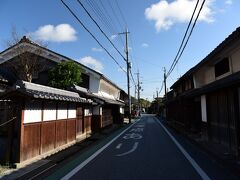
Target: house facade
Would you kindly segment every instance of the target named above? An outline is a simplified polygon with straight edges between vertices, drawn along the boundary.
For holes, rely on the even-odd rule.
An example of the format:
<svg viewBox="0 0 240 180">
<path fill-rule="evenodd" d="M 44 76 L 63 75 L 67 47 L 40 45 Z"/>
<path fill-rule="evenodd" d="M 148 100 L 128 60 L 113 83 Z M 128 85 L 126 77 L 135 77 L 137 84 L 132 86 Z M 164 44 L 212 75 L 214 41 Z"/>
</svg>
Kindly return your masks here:
<svg viewBox="0 0 240 180">
<path fill-rule="evenodd" d="M 73 61 L 72 59 L 52 51 L 33 42 L 24 36 L 17 44 L 7 49 L 0 53 L 0 68 L 4 69 L 14 74 L 15 79 L 9 86 L 5 86 L 8 80 L 1 81 L 2 84 L 0 88 L 4 89 L 4 93 L 1 97 L 0 106 L 4 105 L 0 113 L 6 113 L 6 110 L 14 99 L 17 99 L 24 104 L 17 103 L 17 107 L 23 114 L 17 118 L 17 125 L 13 125 L 14 133 L 7 130 L 11 123 L 6 125 L 4 128 L 0 127 L 0 139 L 6 139 L 0 142 L 5 143 L 5 150 L 2 149 L 4 156 L 0 158 L 10 162 L 22 162 L 37 156 L 51 151 L 75 141 L 78 138 L 85 138 L 107 126 L 117 123 L 123 123 L 124 108 L 124 102 L 120 100 L 120 93 L 121 89 L 102 74 L 77 62 L 83 69 L 81 85 L 71 87 L 66 91 L 54 88 L 48 87 L 48 71 L 53 68 L 59 63 L 63 61 Z M 21 72 L 21 54 L 29 58 L 26 59 L 32 59 L 37 67 L 32 74 L 32 83 L 24 81 L 28 74 L 24 76 Z M 7 153 L 12 146 L 18 147 L 19 152 Z M 4 123 L 11 119 L 9 112 L 5 119 L 1 119 L 0 122 Z M 12 137 L 11 133 L 19 135 L 16 137 Z M 16 154 L 16 157 L 10 157 L 10 155 Z M 65 97 L 64 93 L 69 94 Z"/>
<path fill-rule="evenodd" d="M 85 118 L 82 112 L 89 106 L 95 104 L 92 100 L 81 97 L 78 93 L 58 89 L 23 81 L 18 81 L 12 89 L 1 98 L 8 103 L 8 107 L 11 107 L 12 111 L 6 113 L 10 120 L 9 124 L 3 129 L 1 129 L 2 134 L 1 139 L 2 147 L 1 145 L 2 152 L 0 157 L 2 161 L 15 162 L 19 163 L 47 153 L 59 150 L 68 145 L 75 142 L 79 138 L 84 138 L 91 128 L 87 118 Z"/>
<path fill-rule="evenodd" d="M 227 149 L 228 152 L 235 155 L 239 155 L 240 145 L 240 138 L 239 134 L 240 128 L 240 111 L 239 107 L 240 103 L 240 28 L 238 28 L 220 44 L 206 57 L 199 63 L 185 74 L 171 87 L 174 95 L 167 103 L 168 116 L 168 120 L 174 122 L 178 125 L 178 128 L 186 132 L 189 131 L 201 134 L 202 137 L 211 142 L 216 143 Z"/>
</svg>

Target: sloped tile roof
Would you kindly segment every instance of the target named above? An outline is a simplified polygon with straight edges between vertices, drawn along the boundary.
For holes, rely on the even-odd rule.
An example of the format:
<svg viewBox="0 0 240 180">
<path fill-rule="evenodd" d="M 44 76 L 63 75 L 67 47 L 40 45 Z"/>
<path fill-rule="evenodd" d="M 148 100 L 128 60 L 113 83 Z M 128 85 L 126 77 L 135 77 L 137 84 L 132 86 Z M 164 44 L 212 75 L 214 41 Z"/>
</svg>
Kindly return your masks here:
<svg viewBox="0 0 240 180">
<path fill-rule="evenodd" d="M 77 93 L 69 91 L 59 89 L 41 85 L 33 83 L 22 81 L 18 81 L 16 84 L 16 89 L 17 91 L 29 96 L 36 98 L 43 99 L 57 100 L 64 101 L 79 102 L 88 103 L 92 103 L 92 101 L 88 99 L 80 97 L 81 96 Z"/>
</svg>

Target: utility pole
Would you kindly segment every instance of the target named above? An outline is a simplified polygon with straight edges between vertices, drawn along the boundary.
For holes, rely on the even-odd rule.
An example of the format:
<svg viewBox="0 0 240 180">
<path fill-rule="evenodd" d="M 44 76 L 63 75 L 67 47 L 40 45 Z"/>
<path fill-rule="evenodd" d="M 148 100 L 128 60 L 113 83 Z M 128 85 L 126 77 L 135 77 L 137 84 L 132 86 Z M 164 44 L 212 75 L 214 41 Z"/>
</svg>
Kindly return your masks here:
<svg viewBox="0 0 240 180">
<path fill-rule="evenodd" d="M 135 96 L 134 96 L 136 100 L 137 98 L 137 85 L 135 85 Z"/>
<path fill-rule="evenodd" d="M 138 105 L 138 113 L 140 110 L 140 92 L 141 88 L 139 78 L 139 69 L 137 73 L 136 72 L 137 76 L 137 91 Z"/>
<path fill-rule="evenodd" d="M 166 101 L 167 99 L 167 93 L 166 80 L 167 76 L 166 78 L 166 68 L 164 66 L 164 82 L 165 96 Z"/>
<path fill-rule="evenodd" d="M 127 71 L 127 80 L 128 92 L 128 96 L 129 112 L 129 123 L 131 123 L 131 102 L 130 87 L 130 73 L 131 65 L 130 65 L 128 53 L 129 53 L 128 50 L 128 35 L 129 33 L 127 28 L 126 31 L 127 32 L 117 33 L 120 34 L 124 34 L 126 39 L 126 44 L 125 51 L 126 55 Z"/>
<path fill-rule="evenodd" d="M 159 101 L 158 97 L 159 91 L 158 93 L 158 88 L 156 88 L 156 92 L 157 96 L 156 100 L 157 104 L 157 111 L 156 111 L 158 115 L 159 113 Z"/>
<path fill-rule="evenodd" d="M 166 120 L 167 118 L 167 93 L 166 80 L 167 76 L 166 78 L 166 69 L 164 66 L 164 82 L 165 96 L 165 110 Z"/>
</svg>

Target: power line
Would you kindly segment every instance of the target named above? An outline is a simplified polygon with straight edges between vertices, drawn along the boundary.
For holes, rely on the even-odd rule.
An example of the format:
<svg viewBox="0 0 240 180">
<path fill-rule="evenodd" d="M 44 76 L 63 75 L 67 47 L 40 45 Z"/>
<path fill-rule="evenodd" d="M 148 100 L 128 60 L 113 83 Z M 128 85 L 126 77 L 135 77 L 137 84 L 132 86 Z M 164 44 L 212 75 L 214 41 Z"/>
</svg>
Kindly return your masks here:
<svg viewBox="0 0 240 180">
<path fill-rule="evenodd" d="M 117 7 L 120 13 L 120 15 L 122 18 L 122 19 L 126 26 L 127 26 L 127 22 L 122 12 L 117 0 L 115 0 Z"/>
<path fill-rule="evenodd" d="M 105 24 L 106 29 L 108 29 L 109 33 L 113 34 L 111 33 L 115 31 L 114 30 L 113 26 L 109 21 L 109 20 L 105 14 L 99 9 L 97 5 L 94 6 L 92 2 L 93 1 L 88 0 L 86 1 L 88 5 L 92 10 L 96 16 L 101 22 L 104 26 Z"/>
<path fill-rule="evenodd" d="M 170 72 L 175 62 L 176 61 L 181 49 L 182 49 L 183 44 L 185 40 L 187 34 L 190 26 L 192 22 L 192 20 L 196 11 L 199 1 L 200 0 L 197 0 L 197 3 L 196 4 L 190 20 L 189 22 L 183 38 L 180 46 L 177 53 L 171 66 L 169 70 L 169 72 Z"/>
<path fill-rule="evenodd" d="M 159 91 L 159 95 L 160 94 L 164 86 L 164 81 L 162 81 L 162 83 L 161 87 Z"/>
<path fill-rule="evenodd" d="M 123 27 L 114 9 L 114 6 L 112 4 L 112 0 L 108 0 L 108 4 L 113 13 L 113 14 L 115 17 L 120 28 L 120 31 L 122 31 L 121 27 Z M 121 38 L 122 43 L 123 41 L 122 36 Z M 124 43 L 123 42 L 123 44 L 124 44 Z"/>
<path fill-rule="evenodd" d="M 184 42 L 190 26 L 192 22 L 192 20 L 196 11 L 199 1 L 200 0 L 198 0 L 196 4 L 192 15 L 187 28 L 181 43 L 180 47 L 174 60 L 167 74 L 167 78 L 169 76 L 175 67 L 182 55 L 183 51 L 184 51 L 190 37 L 194 28 L 199 15 L 205 2 L 205 0 L 203 2 L 198 12 L 197 17 L 196 17 L 193 25 L 186 41 L 184 45 L 184 47 L 183 44 Z M 180 50 L 181 52 L 179 56 L 179 54 Z M 183 48 L 181 47 L 183 46 Z"/>
<path fill-rule="evenodd" d="M 134 84 L 136 87 L 136 85 L 131 69 L 130 71 L 131 77 Z"/>
<path fill-rule="evenodd" d="M 97 1 L 92 1 L 88 0 L 86 1 L 89 6 L 90 6 L 97 18 L 101 21 L 104 26 L 105 23 L 106 28 L 107 28 L 111 35 L 116 34 L 118 31 L 114 22 L 108 12 L 108 11 L 103 4 L 101 0 Z M 121 43 L 118 43 L 124 46 L 124 44 L 121 38 Z M 100 2 L 100 6 L 99 7 L 98 2 Z M 118 38 L 117 40 L 119 42 L 120 42 Z"/>
<path fill-rule="evenodd" d="M 122 58 L 126 61 L 125 57 L 124 57 L 112 42 L 106 34 L 99 25 L 96 21 L 91 15 L 85 7 L 80 1 L 81 0 L 77 0 L 77 1 L 88 15 L 91 19 L 101 32 L 107 39 L 114 48 Z"/>
<path fill-rule="evenodd" d="M 76 19 L 80 24 L 92 37 L 99 45 L 100 47 L 104 49 L 104 50 L 111 58 L 112 59 L 113 59 L 116 64 L 124 71 L 125 71 L 122 67 L 118 62 L 110 53 L 99 41 L 90 31 L 82 22 L 71 9 L 63 0 L 61 0 L 62 3 L 68 10 Z"/>
</svg>

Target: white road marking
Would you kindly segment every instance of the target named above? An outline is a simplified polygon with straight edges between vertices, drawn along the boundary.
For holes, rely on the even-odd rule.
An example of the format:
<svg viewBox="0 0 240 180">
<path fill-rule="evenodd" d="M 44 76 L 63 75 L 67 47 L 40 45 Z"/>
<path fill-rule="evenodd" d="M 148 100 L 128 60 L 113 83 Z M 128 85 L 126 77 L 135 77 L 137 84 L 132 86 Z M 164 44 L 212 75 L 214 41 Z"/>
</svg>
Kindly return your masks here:
<svg viewBox="0 0 240 180">
<path fill-rule="evenodd" d="M 119 143 L 116 147 L 116 149 L 120 149 L 122 145 L 122 143 Z"/>
<path fill-rule="evenodd" d="M 136 133 L 133 133 L 129 134 L 124 134 L 126 135 L 122 138 L 127 139 L 142 139 L 142 135 Z"/>
<path fill-rule="evenodd" d="M 202 169 L 197 163 L 187 152 L 180 144 L 167 129 L 162 124 L 159 120 L 155 118 L 156 122 L 160 125 L 169 136 L 179 149 L 190 163 L 194 168 L 203 180 L 212 180 L 209 177 Z"/>
<path fill-rule="evenodd" d="M 62 176 L 61 180 L 67 180 L 71 178 L 73 176 L 85 166 L 97 156 L 110 145 L 123 134 L 128 130 L 136 123 L 140 120 L 138 120 L 136 121 L 126 129 L 119 134 L 109 142 L 101 148 L 98 150 L 88 158 L 80 164 L 67 174 L 63 177 Z"/>
<path fill-rule="evenodd" d="M 53 165 L 45 169 L 39 173 L 35 175 L 28 179 L 29 180 L 31 180 L 42 174 L 52 168 L 58 164 L 53 164 Z"/>
<path fill-rule="evenodd" d="M 116 155 L 116 156 L 120 156 L 118 157 L 123 156 L 124 156 L 133 152 L 137 149 L 138 145 L 138 142 L 135 142 L 132 149 L 124 153 Z"/>
</svg>

